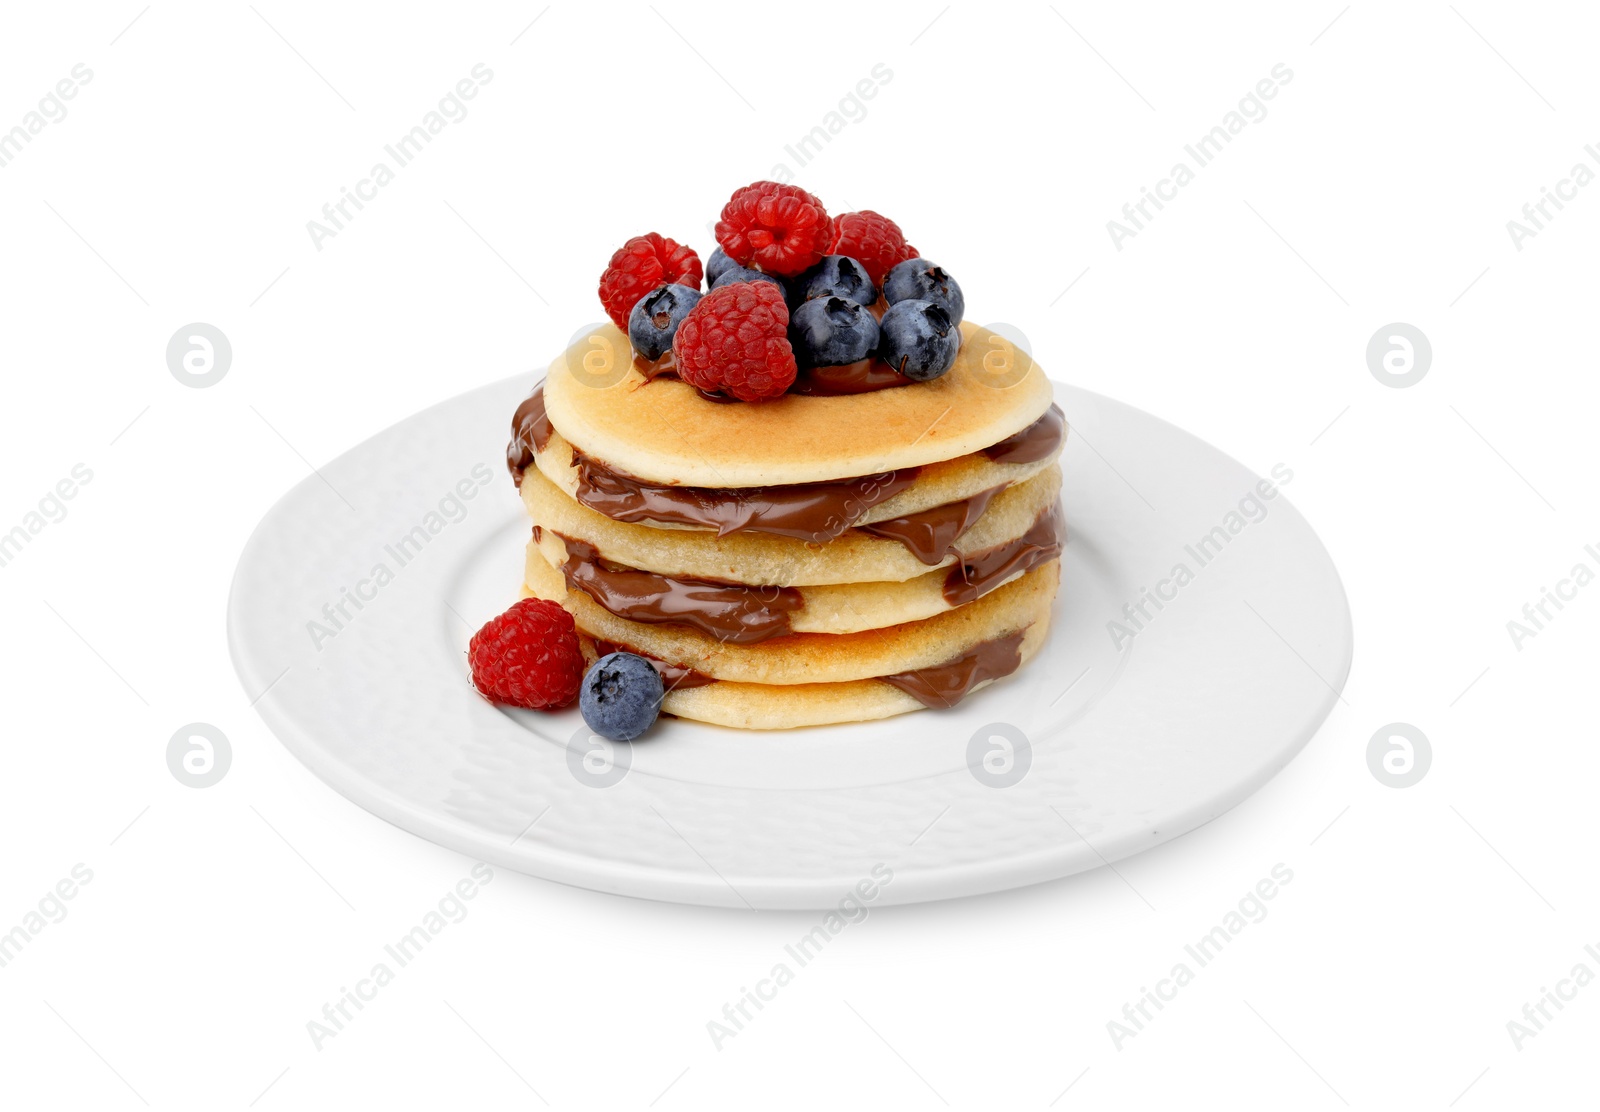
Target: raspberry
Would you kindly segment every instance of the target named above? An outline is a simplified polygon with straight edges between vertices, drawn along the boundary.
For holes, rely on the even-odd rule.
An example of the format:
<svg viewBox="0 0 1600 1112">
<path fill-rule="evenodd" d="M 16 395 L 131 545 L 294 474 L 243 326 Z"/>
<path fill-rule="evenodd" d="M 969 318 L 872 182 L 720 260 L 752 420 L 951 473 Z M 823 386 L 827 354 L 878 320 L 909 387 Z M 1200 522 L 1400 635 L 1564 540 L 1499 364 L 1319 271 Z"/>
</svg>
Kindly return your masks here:
<svg viewBox="0 0 1600 1112">
<path fill-rule="evenodd" d="M 479 691 L 494 702 L 533 709 L 548 709 L 566 706 L 577 697 L 584 664 L 572 616 L 558 604 L 548 600 L 525 598 L 484 625 L 471 639 L 468 652 L 472 681 Z"/>
<path fill-rule="evenodd" d="M 679 325 L 673 344 L 679 378 L 704 391 L 725 393 L 748 403 L 781 396 L 796 378 L 797 366 L 787 334 L 789 316 L 782 289 L 772 282 L 730 283 L 706 294 Z"/>
<path fill-rule="evenodd" d="M 638 300 L 663 284 L 681 284 L 699 290 L 702 278 L 702 264 L 696 253 L 690 248 L 653 232 L 631 238 L 613 254 L 599 281 L 599 296 L 608 316 L 620 330 L 627 332 L 629 314 Z"/>
<path fill-rule="evenodd" d="M 735 192 L 723 209 L 714 232 L 723 251 L 738 264 L 782 276 L 796 275 L 816 263 L 827 251 L 832 239 L 832 223 L 818 198 L 796 186 L 760 180 Z"/>
<path fill-rule="evenodd" d="M 871 210 L 841 214 L 834 219 L 835 236 L 827 254 L 848 256 L 861 261 L 874 285 L 881 285 L 885 274 L 898 263 L 918 256 L 918 252 L 907 244 L 901 230 L 895 222 Z"/>
</svg>

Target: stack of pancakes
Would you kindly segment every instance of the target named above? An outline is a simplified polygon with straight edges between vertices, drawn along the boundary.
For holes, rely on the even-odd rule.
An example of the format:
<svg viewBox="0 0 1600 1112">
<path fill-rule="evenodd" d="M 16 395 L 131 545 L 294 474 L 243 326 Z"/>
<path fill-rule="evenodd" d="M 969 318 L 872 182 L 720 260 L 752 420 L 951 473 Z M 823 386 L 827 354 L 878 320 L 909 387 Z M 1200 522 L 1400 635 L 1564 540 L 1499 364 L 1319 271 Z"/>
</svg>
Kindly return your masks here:
<svg viewBox="0 0 1600 1112">
<path fill-rule="evenodd" d="M 535 528 L 527 550 L 525 593 L 558 602 L 573 615 L 587 660 L 621 649 L 650 658 L 664 675 L 666 713 L 732 727 L 771 729 L 877 719 L 921 708 L 952 706 L 968 692 L 1009 675 L 1036 653 L 1046 637 L 1064 540 L 1057 460 L 1067 430 L 1044 373 L 1002 336 L 967 323 L 955 367 L 933 382 L 834 396 L 789 395 L 761 404 L 728 403 L 706 396 L 657 365 L 636 364 L 627 339 L 609 323 L 578 339 L 516 413 L 508 459 Z"/>
</svg>

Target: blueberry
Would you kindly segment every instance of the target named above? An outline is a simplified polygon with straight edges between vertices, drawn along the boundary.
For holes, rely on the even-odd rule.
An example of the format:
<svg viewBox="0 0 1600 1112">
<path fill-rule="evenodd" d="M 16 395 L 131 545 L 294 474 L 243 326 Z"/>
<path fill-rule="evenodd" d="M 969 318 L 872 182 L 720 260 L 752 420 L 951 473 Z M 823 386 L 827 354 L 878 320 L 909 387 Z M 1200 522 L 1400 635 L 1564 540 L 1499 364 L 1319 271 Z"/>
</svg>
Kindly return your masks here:
<svg viewBox="0 0 1600 1112">
<path fill-rule="evenodd" d="M 880 358 L 901 374 L 918 381 L 932 380 L 945 374 L 953 364 L 960 346 L 961 337 L 959 327 L 943 307 L 928 300 L 914 299 L 895 302 L 880 321 L 881 337 L 878 353 Z"/>
<path fill-rule="evenodd" d="M 702 296 L 700 292 L 684 285 L 668 284 L 659 287 L 636 302 L 629 316 L 629 337 L 634 350 L 649 361 L 659 359 L 671 346 L 678 326 Z"/>
<path fill-rule="evenodd" d="M 657 720 L 664 692 L 661 675 L 648 659 L 629 652 L 614 652 L 601 658 L 583 678 L 580 697 L 580 709 L 585 722 L 596 733 L 612 741 L 629 741 L 643 734 Z"/>
<path fill-rule="evenodd" d="M 803 367 L 844 366 L 866 358 L 878 344 L 880 332 L 878 322 L 869 311 L 854 301 L 835 296 L 827 296 L 804 301 L 791 314 L 790 337 L 798 363 Z"/>
<path fill-rule="evenodd" d="M 907 300 L 926 300 L 942 307 L 954 324 L 960 324 L 964 314 L 964 298 L 958 283 L 940 267 L 921 257 L 901 262 L 891 269 L 884 279 L 883 294 L 887 303 L 891 305 Z"/>
<path fill-rule="evenodd" d="M 705 264 L 704 271 L 707 282 L 714 284 L 716 279 L 727 269 L 737 265 L 719 246 L 713 252 Z"/>
<path fill-rule="evenodd" d="M 708 289 L 717 289 L 730 284 L 757 281 L 768 281 L 778 285 L 787 298 L 787 285 L 777 277 L 760 271 L 732 265 L 722 270 Z"/>
<path fill-rule="evenodd" d="M 878 294 L 862 264 L 857 259 L 841 255 L 826 256 L 791 282 L 791 295 L 795 305 L 816 298 L 831 296 L 843 298 L 864 306 L 871 306 L 877 299 Z"/>
</svg>

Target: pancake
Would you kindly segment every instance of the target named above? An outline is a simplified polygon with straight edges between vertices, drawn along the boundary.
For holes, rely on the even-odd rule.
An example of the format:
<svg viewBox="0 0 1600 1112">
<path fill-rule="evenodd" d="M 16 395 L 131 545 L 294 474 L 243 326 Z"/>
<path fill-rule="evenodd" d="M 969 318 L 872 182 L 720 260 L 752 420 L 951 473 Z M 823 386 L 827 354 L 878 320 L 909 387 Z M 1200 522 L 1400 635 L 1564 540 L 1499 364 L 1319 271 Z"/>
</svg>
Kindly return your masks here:
<svg viewBox="0 0 1600 1112">
<path fill-rule="evenodd" d="M 752 644 L 726 643 L 690 627 L 671 624 L 651 625 L 619 619 L 580 591 L 567 592 L 559 574 L 540 560 L 529 564 L 535 572 L 525 588 L 529 594 L 558 601 L 573 615 L 579 630 L 592 637 L 612 642 L 715 679 L 762 685 L 804 685 L 868 679 L 934 667 L 991 640 L 1026 629 L 1048 616 L 1059 580 L 1059 560 L 1051 560 L 976 601 L 923 620 L 847 634 L 795 633 Z M 539 573 L 541 564 L 549 579 Z"/>
<path fill-rule="evenodd" d="M 589 593 L 594 604 L 625 620 L 640 621 L 633 611 L 644 612 L 654 624 L 691 624 L 714 635 L 751 644 L 788 633 L 846 634 L 898 625 L 940 614 L 994 591 L 1059 553 L 1059 530 L 1044 522 L 1040 538 L 1027 537 L 1019 550 L 1005 555 L 990 568 L 940 568 L 903 582 L 872 582 L 777 588 L 706 584 L 691 580 L 664 580 L 629 569 L 596 571 L 580 542 L 569 542 L 550 530 L 541 530 L 527 548 L 525 582 L 541 596 L 565 604 L 570 591 Z M 589 564 L 589 586 L 577 585 L 561 569 L 570 561 Z M 701 611 L 687 619 L 680 616 L 686 608 Z"/>
<path fill-rule="evenodd" d="M 986 491 L 1019 483 L 1031 478 L 1053 465 L 1060 453 L 1060 447 L 1045 457 L 1025 463 L 996 462 L 979 452 L 923 466 L 905 488 L 864 511 L 856 524 L 868 524 L 897 518 L 972 497 Z M 542 451 L 536 452 L 535 463 L 544 476 L 575 500 L 581 500 L 580 479 L 572 444 L 557 432 L 551 433 Z M 661 520 L 643 513 L 620 519 L 662 528 L 696 529 L 709 526 Z"/>
<path fill-rule="evenodd" d="M 794 538 L 744 531 L 720 537 L 707 530 L 665 529 L 616 521 L 576 502 L 535 468 L 529 468 L 521 485 L 521 495 L 533 521 L 544 529 L 591 544 L 605 558 L 625 566 L 673 576 L 713 579 L 759 586 L 806 586 L 907 581 L 926 574 L 933 567 L 949 567 L 958 557 L 948 556 L 930 566 L 899 541 L 876 536 L 859 529 L 847 529 L 823 546 Z M 1061 481 L 1060 470 L 1053 464 L 1034 477 L 997 493 L 977 520 L 953 545 L 961 557 L 976 554 L 1025 535 L 1042 512 L 1057 502 Z"/>
<path fill-rule="evenodd" d="M 913 696 L 879 679 L 830 683 L 813 683 L 779 686 L 724 681 L 697 687 L 678 686 L 667 692 L 662 705 L 663 712 L 683 718 L 732 728 L 773 730 L 877 720 L 925 708 L 923 703 Z M 1037 653 L 1048 635 L 1049 617 L 1048 611 L 1024 631 L 1018 650 L 1023 667 Z M 598 655 L 592 638 L 581 637 L 590 664 Z M 993 683 L 1005 683 L 1005 678 L 974 684 L 974 692 Z"/>
<path fill-rule="evenodd" d="M 814 397 L 791 394 L 760 404 L 725 404 L 709 400 L 673 376 L 648 379 L 634 367 L 628 338 L 609 323 L 597 328 L 552 362 L 545 383 L 545 407 L 552 425 L 584 454 L 636 478 L 660 484 L 729 488 L 830 481 L 925 465 L 969 455 L 1023 430 L 1045 413 L 1052 400 L 1052 384 L 1027 354 L 996 333 L 964 321 L 962 346 L 952 370 L 930 382 L 846 396 Z"/>
</svg>

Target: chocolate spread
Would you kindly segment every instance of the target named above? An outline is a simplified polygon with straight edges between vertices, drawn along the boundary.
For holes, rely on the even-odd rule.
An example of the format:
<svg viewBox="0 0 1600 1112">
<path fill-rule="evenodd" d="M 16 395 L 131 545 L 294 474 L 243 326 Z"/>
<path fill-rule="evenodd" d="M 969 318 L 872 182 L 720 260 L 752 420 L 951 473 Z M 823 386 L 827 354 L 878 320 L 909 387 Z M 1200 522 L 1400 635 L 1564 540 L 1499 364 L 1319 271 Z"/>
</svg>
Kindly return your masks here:
<svg viewBox="0 0 1600 1112">
<path fill-rule="evenodd" d="M 800 371 L 788 392 L 806 396 L 835 396 L 861 394 L 887 388 L 911 385 L 915 380 L 901 374 L 880 359 L 868 358 L 847 365 L 810 368 Z"/>
<path fill-rule="evenodd" d="M 859 526 L 862 531 L 899 542 L 923 563 L 931 566 L 939 564 L 948 555 L 955 540 L 974 524 L 984 511 L 992 498 L 1005 487 L 999 486 L 978 493 L 966 499 L 942 505 L 914 514 Z"/>
<path fill-rule="evenodd" d="M 569 554 L 562 568 L 569 589 L 581 590 L 607 611 L 623 619 L 650 624 L 677 623 L 691 626 L 723 642 L 745 644 L 759 642 L 791 632 L 789 615 L 805 605 L 800 591 L 790 587 L 760 587 L 707 579 L 662 576 L 652 572 L 622 567 L 603 560 L 594 545 L 558 533 Z"/>
<path fill-rule="evenodd" d="M 835 539 L 873 507 L 911 486 L 920 469 L 914 467 L 837 482 L 730 489 L 717 489 L 657 485 L 623 474 L 574 450 L 574 464 L 577 471 L 576 501 L 615 520 L 627 522 L 653 521 L 715 528 L 720 537 L 743 529 L 785 536 L 819 544 Z"/>
<path fill-rule="evenodd" d="M 975 601 L 1007 579 L 1056 557 L 1061 553 L 1066 538 L 1059 503 L 1054 503 L 1047 509 L 1042 511 L 1031 527 L 1019 538 L 967 556 L 949 571 L 942 590 L 945 599 L 953 607 Z"/>
<path fill-rule="evenodd" d="M 702 488 L 653 484 L 618 471 L 573 449 L 577 500 L 589 508 L 622 522 L 658 522 L 715 528 L 719 537 L 743 530 L 793 537 L 815 544 L 827 543 L 853 527 L 867 511 L 911 486 L 921 469 L 912 467 L 843 481 L 729 489 Z M 999 487 L 958 502 L 862 527 L 875 535 L 899 541 L 925 564 L 936 565 L 947 555 L 951 544 L 979 517 Z M 552 434 L 541 383 L 515 410 L 507 453 L 508 467 L 518 486 L 536 453 L 543 450 Z M 982 451 L 994 462 L 1022 464 L 1049 458 L 1059 447 L 1067 429 L 1061 410 L 1054 405 L 1031 426 Z M 1048 556 L 1033 556 L 1027 568 Z"/>
<path fill-rule="evenodd" d="M 880 677 L 884 681 L 905 692 L 930 708 L 948 708 L 954 706 L 979 683 L 1009 675 L 1021 665 L 1020 648 L 1025 631 L 1020 631 L 980 643 L 955 659 L 936 666 Z"/>
<path fill-rule="evenodd" d="M 788 613 L 804 604 L 799 592 L 791 588 L 756 588 L 707 580 L 677 579 L 608 565 L 591 545 L 559 534 L 570 554 L 562 569 L 570 586 L 588 593 L 598 604 L 621 617 L 648 622 L 683 622 L 726 641 L 750 643 L 788 632 Z M 977 684 L 1009 675 L 1020 666 L 1021 631 L 981 643 L 952 660 L 935 666 L 879 677 L 931 708 L 952 708 Z M 994 582 L 1058 554 L 1060 521 L 1054 506 L 1042 513 L 1029 533 L 1017 541 L 990 549 L 954 569 L 946 586 L 947 598 L 954 582 L 971 595 L 951 604 L 977 599 Z M 686 666 L 672 664 L 625 644 L 594 638 L 596 651 L 602 656 L 619 650 L 647 658 L 662 676 L 666 690 L 706 686 L 717 679 Z"/>
<path fill-rule="evenodd" d="M 535 453 L 542 451 L 553 430 L 545 409 L 543 382 L 516 408 L 512 422 L 512 437 L 507 450 L 508 467 L 516 485 L 520 487 L 524 470 L 534 462 Z"/>
<path fill-rule="evenodd" d="M 669 348 L 656 360 L 650 360 L 635 351 L 632 361 L 634 368 L 648 380 L 664 376 L 677 377 L 677 361 L 673 350 Z"/>
<path fill-rule="evenodd" d="M 1066 432 L 1064 412 L 1053 402 L 1046 413 L 1034 423 L 1021 431 L 982 450 L 991 461 L 999 463 L 1024 464 L 1036 462 L 1049 458 L 1059 449 Z"/>
<path fill-rule="evenodd" d="M 669 663 L 635 648 L 619 643 L 593 638 L 597 653 L 602 657 L 613 652 L 628 652 L 642 657 L 650 662 L 661 675 L 666 692 L 709 685 L 718 682 L 715 678 L 688 667 Z"/>
</svg>

